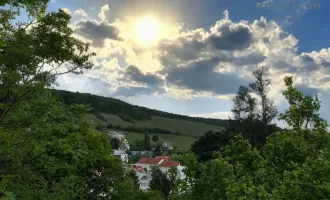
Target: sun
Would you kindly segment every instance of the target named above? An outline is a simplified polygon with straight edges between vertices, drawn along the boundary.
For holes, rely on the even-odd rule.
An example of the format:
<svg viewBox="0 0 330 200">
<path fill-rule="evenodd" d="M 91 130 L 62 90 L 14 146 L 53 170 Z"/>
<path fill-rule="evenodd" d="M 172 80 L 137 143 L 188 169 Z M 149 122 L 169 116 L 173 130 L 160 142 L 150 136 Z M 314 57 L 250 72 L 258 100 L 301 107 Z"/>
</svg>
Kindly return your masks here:
<svg viewBox="0 0 330 200">
<path fill-rule="evenodd" d="M 135 27 L 135 34 L 134 34 L 136 38 L 135 38 L 137 42 L 143 45 L 151 45 L 156 43 L 161 37 L 161 24 L 158 20 L 154 18 L 149 16 L 150 17 L 145 17 L 137 21 L 136 20 Z"/>
</svg>

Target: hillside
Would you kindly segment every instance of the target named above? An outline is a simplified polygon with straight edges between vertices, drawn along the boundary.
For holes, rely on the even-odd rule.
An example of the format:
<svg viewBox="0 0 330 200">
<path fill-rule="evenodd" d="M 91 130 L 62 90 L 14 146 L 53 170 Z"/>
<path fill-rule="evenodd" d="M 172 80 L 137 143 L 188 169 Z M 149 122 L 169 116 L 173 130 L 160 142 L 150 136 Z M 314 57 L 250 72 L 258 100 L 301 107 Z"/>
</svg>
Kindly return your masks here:
<svg viewBox="0 0 330 200">
<path fill-rule="evenodd" d="M 199 136 L 203 135 L 210 130 L 222 130 L 226 124 L 227 120 L 201 118 L 197 117 L 192 117 L 169 113 L 130 104 L 117 99 L 93 95 L 84 93 L 72 92 L 60 90 L 52 90 L 53 95 L 58 97 L 61 102 L 68 105 L 75 104 L 88 104 L 94 109 L 88 116 L 88 120 L 95 126 L 100 125 L 107 126 L 110 128 L 120 130 L 127 135 L 128 140 L 143 139 L 145 131 L 147 131 L 151 134 L 158 134 L 166 141 L 170 141 L 180 149 L 185 150 L 189 148 L 190 144 L 194 142 Z"/>
</svg>

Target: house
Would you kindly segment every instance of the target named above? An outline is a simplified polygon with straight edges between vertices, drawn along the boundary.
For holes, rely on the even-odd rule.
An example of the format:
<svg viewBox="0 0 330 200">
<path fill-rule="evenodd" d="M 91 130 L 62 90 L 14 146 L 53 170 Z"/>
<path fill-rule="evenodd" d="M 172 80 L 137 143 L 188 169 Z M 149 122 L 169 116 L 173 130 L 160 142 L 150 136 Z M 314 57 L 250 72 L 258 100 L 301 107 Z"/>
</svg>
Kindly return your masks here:
<svg viewBox="0 0 330 200">
<path fill-rule="evenodd" d="M 159 166 L 164 160 L 161 158 L 151 158 L 143 157 L 145 158 L 141 158 L 135 165 L 143 167 L 145 170 L 146 168 L 148 173 L 151 170 L 152 166 Z"/>
<path fill-rule="evenodd" d="M 120 150 L 113 150 L 113 155 L 118 158 L 122 160 L 123 162 L 127 163 L 128 161 L 128 153 L 127 155 L 126 150 L 122 150 L 118 149 Z"/>
<path fill-rule="evenodd" d="M 163 145 L 166 149 L 171 150 L 173 150 L 173 146 L 171 142 L 164 142 Z"/>
<path fill-rule="evenodd" d="M 144 171 L 143 167 L 135 165 L 132 165 L 129 169 L 129 170 L 133 170 L 137 174 L 139 182 L 139 189 L 142 190 L 148 190 L 149 188 L 149 184 L 152 178 L 150 173 L 145 172 L 145 169 Z"/>
<path fill-rule="evenodd" d="M 124 135 L 125 134 L 123 134 L 120 132 L 112 132 L 108 133 L 108 136 L 111 138 L 117 138 L 120 142 L 120 149 L 122 149 L 129 150 L 130 148 L 129 142 L 127 140 Z"/>
<path fill-rule="evenodd" d="M 169 169 L 173 167 L 175 167 L 177 170 L 178 177 L 179 179 L 183 179 L 186 177 L 183 171 L 184 169 L 184 167 L 180 165 L 180 163 L 174 160 L 171 156 L 158 156 L 154 158 L 142 158 L 134 165 L 138 166 L 142 167 L 142 168 L 147 170 L 147 172 L 150 172 L 153 166 L 158 166 L 162 172 L 168 174 Z"/>
</svg>

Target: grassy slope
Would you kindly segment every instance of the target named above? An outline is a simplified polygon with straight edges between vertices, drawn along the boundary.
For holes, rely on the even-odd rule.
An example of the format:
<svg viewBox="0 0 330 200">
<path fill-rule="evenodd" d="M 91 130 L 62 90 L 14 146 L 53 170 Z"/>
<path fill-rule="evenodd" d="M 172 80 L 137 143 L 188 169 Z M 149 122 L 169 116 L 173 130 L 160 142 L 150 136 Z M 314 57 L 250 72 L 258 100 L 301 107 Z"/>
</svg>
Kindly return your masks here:
<svg viewBox="0 0 330 200">
<path fill-rule="evenodd" d="M 207 131 L 212 130 L 216 131 L 224 129 L 222 127 L 210 124 L 206 124 L 201 122 L 196 122 L 170 118 L 154 116 L 150 120 L 146 120 L 140 121 L 135 120 L 135 123 L 130 123 L 122 120 L 122 119 L 115 115 L 107 114 L 101 114 L 112 124 L 117 125 L 117 124 L 122 126 L 123 127 L 134 126 L 138 127 L 151 128 L 160 128 L 172 131 L 173 132 L 179 132 L 181 136 L 182 135 L 193 137 L 194 136 L 200 136 L 204 135 Z"/>
<path fill-rule="evenodd" d="M 150 134 L 151 139 L 152 137 L 152 135 L 158 135 L 160 140 L 161 141 L 166 142 L 170 142 L 180 150 L 188 150 L 193 142 L 197 140 L 197 139 L 187 136 L 168 135 L 162 134 Z M 143 133 L 127 132 L 123 132 L 129 142 L 132 142 L 137 139 L 139 140 L 143 140 L 144 139 L 144 135 Z"/>
<path fill-rule="evenodd" d="M 227 124 L 227 120 L 211 119 L 199 118 L 180 115 L 165 112 L 129 104 L 117 99 L 82 93 L 75 93 L 67 91 L 57 90 L 52 90 L 54 96 L 57 96 L 62 103 L 67 105 L 78 104 L 88 104 L 94 109 L 91 113 L 87 115 L 87 118 L 93 126 L 110 124 L 115 125 L 119 125 L 124 128 L 126 127 L 149 128 L 156 128 L 175 133 L 179 133 L 180 135 L 172 134 L 168 135 L 150 132 L 150 134 L 156 134 L 160 136 L 162 140 L 171 142 L 180 149 L 185 150 L 189 149 L 190 145 L 200 136 L 204 135 L 207 131 L 212 130 L 216 131 L 223 129 L 224 124 Z M 127 136 L 129 140 L 134 140 L 134 138 L 143 139 L 143 134 L 142 131 L 137 133 L 131 133 Z M 101 118 L 105 118 L 107 121 L 102 121 Z M 135 123 L 127 122 L 129 121 L 133 121 Z M 125 122 L 123 119 L 129 120 Z"/>
<path fill-rule="evenodd" d="M 135 123 L 126 122 L 116 115 L 101 113 L 109 121 L 107 122 L 115 125 L 119 125 L 123 127 L 127 127 L 132 126 L 148 128 L 161 128 L 175 132 L 180 132 L 181 135 L 170 135 L 155 133 L 150 133 L 151 137 L 154 135 L 158 135 L 161 141 L 166 141 L 170 142 L 180 150 L 188 150 L 193 142 L 197 140 L 196 137 L 204 135 L 207 131 L 212 130 L 221 130 L 222 127 L 210 124 L 206 124 L 201 122 L 196 122 L 170 118 L 154 116 L 149 120 L 145 120 L 141 121 L 135 120 Z M 120 131 L 125 134 L 129 142 L 132 142 L 137 139 L 142 141 L 144 138 L 144 133 L 138 132 L 134 132 Z M 90 114 L 86 118 L 94 125 L 99 124 L 106 125 L 107 123 L 97 118 L 94 115 Z"/>
</svg>

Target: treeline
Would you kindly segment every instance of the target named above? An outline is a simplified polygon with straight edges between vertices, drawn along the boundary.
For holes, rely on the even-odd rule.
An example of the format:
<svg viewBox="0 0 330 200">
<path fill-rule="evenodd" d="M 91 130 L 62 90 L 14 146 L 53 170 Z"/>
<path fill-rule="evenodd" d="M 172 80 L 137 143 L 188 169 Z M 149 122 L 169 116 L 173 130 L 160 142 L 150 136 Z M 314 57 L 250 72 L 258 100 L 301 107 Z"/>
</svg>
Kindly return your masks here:
<svg viewBox="0 0 330 200">
<path fill-rule="evenodd" d="M 171 135 L 181 135 L 181 133 L 179 132 L 172 132 L 172 131 L 159 128 L 153 128 L 137 127 L 135 126 L 123 127 L 119 125 L 107 124 L 109 125 L 103 126 L 101 125 L 97 128 L 101 130 L 105 128 L 110 129 L 114 129 L 131 132 L 149 133 L 155 133 Z"/>
<path fill-rule="evenodd" d="M 60 101 L 68 105 L 77 104 L 88 104 L 94 109 L 98 112 L 117 115 L 122 119 L 129 122 L 134 123 L 134 120 L 150 120 L 152 116 L 166 117 L 170 118 L 190 121 L 199 122 L 221 126 L 225 126 L 228 122 L 228 120 L 212 119 L 185 116 L 176 114 L 169 113 L 157 110 L 129 104 L 117 99 L 88 94 L 86 93 L 72 92 L 60 90 L 52 90 L 53 95 L 58 97 Z"/>
</svg>

